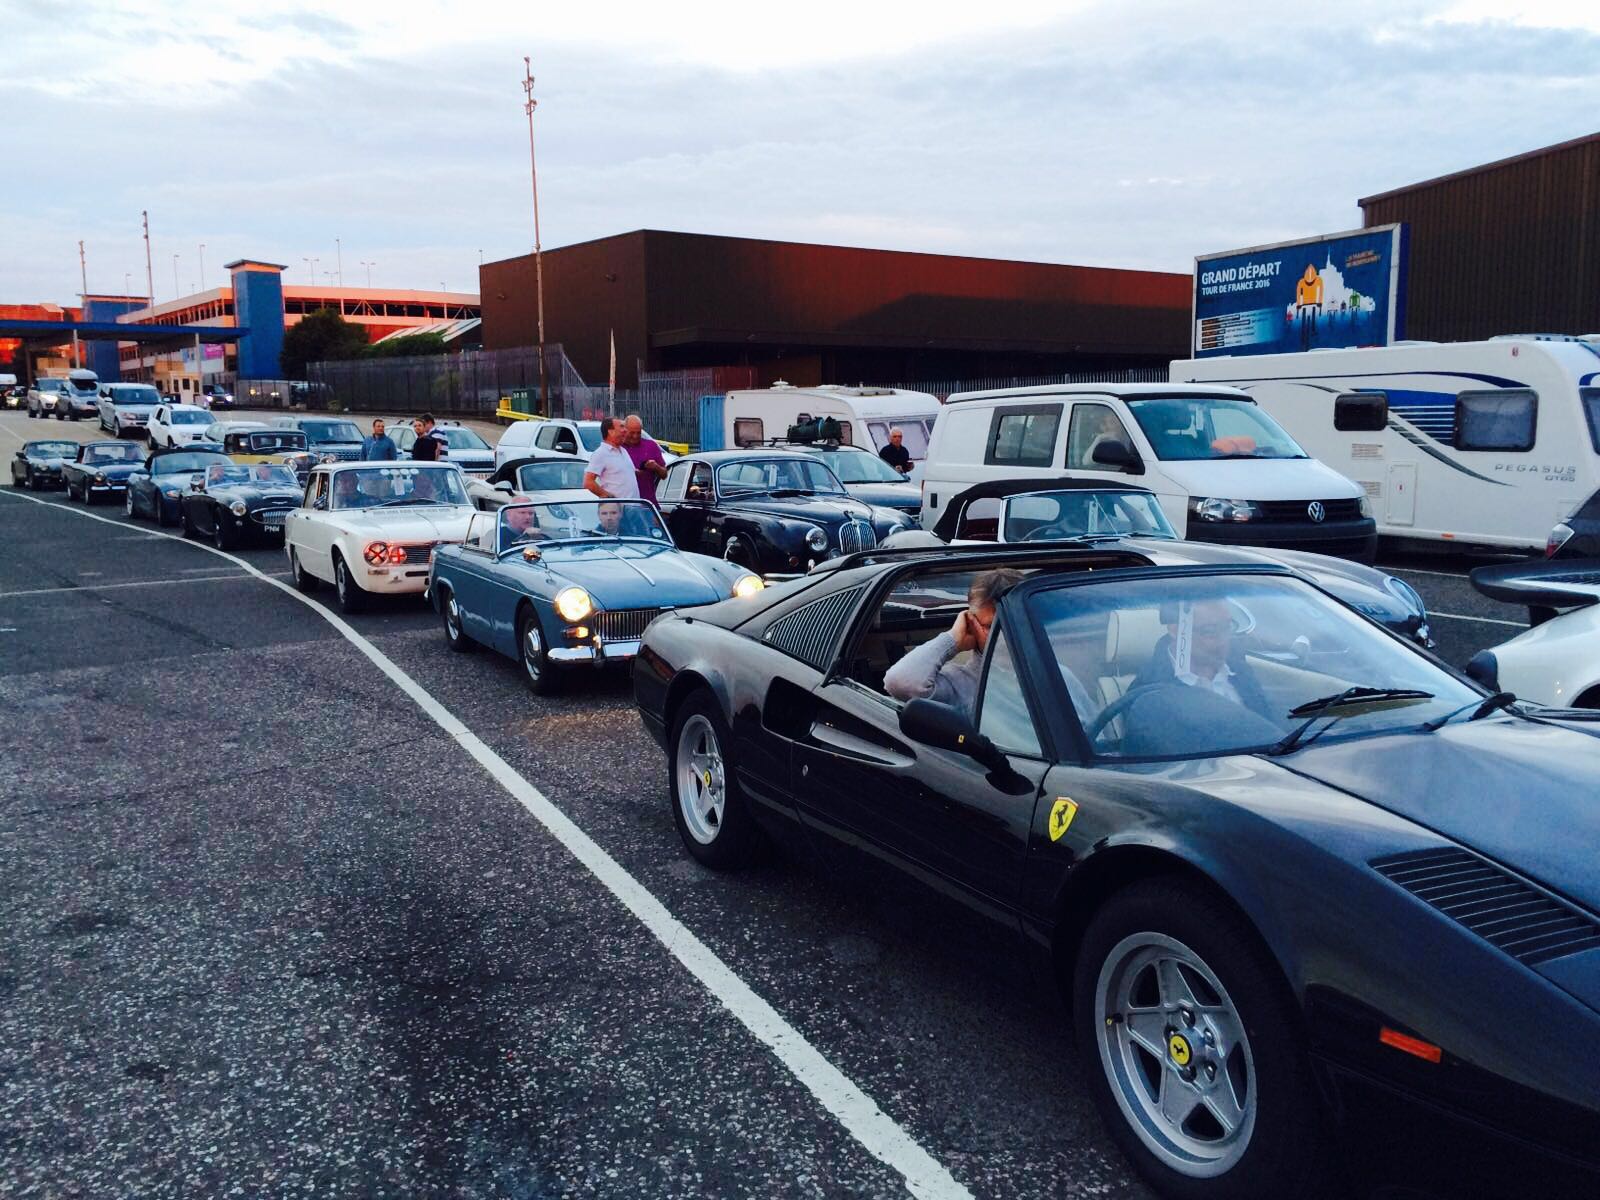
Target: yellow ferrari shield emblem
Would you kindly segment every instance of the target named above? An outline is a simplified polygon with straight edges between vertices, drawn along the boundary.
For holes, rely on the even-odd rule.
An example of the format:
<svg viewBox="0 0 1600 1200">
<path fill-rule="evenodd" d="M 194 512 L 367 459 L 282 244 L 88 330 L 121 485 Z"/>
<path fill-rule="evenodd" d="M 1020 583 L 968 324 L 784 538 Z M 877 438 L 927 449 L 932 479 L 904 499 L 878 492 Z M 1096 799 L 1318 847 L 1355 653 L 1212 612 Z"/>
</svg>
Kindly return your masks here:
<svg viewBox="0 0 1600 1200">
<path fill-rule="evenodd" d="M 1048 827 L 1050 839 L 1054 842 L 1060 839 L 1068 829 L 1078 809 L 1077 804 L 1068 798 L 1061 797 L 1056 799 L 1050 813 Z"/>
<path fill-rule="evenodd" d="M 1192 1057 L 1192 1049 L 1187 1039 L 1181 1034 L 1174 1033 L 1169 1040 L 1169 1054 L 1173 1063 L 1180 1067 L 1188 1066 Z"/>
</svg>

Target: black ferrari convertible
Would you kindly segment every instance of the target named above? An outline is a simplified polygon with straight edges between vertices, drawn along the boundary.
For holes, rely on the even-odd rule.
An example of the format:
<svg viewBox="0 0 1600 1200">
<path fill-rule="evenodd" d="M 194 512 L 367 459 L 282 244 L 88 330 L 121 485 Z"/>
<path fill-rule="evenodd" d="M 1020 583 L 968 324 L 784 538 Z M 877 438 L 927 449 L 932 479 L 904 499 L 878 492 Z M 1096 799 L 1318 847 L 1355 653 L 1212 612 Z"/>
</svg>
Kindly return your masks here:
<svg viewBox="0 0 1600 1200">
<path fill-rule="evenodd" d="M 1600 765 L 1593 725 L 1526 708 L 1486 690 L 1281 565 L 1194 564 L 1123 544 L 1116 547 L 910 550 L 848 555 L 753 598 L 661 617 L 647 629 L 634 671 L 641 718 L 667 751 L 674 819 L 688 853 L 714 869 L 742 866 L 770 842 L 912 896 L 931 922 L 970 922 L 1037 963 L 1068 994 L 1084 1079 L 1133 1164 L 1164 1196 L 1242 1200 L 1344 1193 L 1352 1163 L 1381 1183 L 1439 1196 L 1600 1196 L 1600 1071 L 1587 1049 L 1600 1040 Z"/>
</svg>

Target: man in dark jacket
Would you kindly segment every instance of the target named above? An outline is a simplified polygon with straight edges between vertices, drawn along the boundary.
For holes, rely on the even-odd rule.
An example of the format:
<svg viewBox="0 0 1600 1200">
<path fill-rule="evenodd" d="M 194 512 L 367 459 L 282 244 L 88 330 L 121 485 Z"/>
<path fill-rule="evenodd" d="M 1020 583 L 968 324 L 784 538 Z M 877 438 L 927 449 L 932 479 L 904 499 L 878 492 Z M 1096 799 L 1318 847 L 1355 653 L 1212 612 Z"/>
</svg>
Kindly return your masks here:
<svg viewBox="0 0 1600 1200">
<path fill-rule="evenodd" d="M 884 446 L 878 454 L 881 459 L 896 470 L 903 474 L 908 474 L 912 468 L 912 458 L 903 445 L 903 432 L 896 428 L 891 430 L 889 444 Z"/>
<path fill-rule="evenodd" d="M 439 461 L 446 458 L 447 447 L 444 439 L 434 433 L 435 422 L 431 414 L 424 414 L 413 421 L 413 426 L 416 436 L 412 449 L 412 459 L 418 461 Z"/>
</svg>

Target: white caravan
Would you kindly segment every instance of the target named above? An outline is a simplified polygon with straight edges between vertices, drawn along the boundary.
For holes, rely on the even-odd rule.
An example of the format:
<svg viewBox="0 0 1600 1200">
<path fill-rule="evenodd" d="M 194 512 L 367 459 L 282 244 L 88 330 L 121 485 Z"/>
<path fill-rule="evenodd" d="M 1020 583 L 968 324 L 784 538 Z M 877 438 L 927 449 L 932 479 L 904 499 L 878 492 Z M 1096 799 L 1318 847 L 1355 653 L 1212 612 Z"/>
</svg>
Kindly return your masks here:
<svg viewBox="0 0 1600 1200">
<path fill-rule="evenodd" d="M 702 403 L 701 449 L 734 449 L 786 437 L 791 426 L 813 419 L 832 418 L 840 424 L 840 441 L 877 452 L 887 445 L 892 429 L 903 432 L 903 445 L 916 465 L 925 459 L 934 424 L 941 410 L 939 399 L 930 393 L 885 387 L 829 385 L 799 388 L 780 381 L 769 389 L 729 391 L 721 400 L 720 413 Z"/>
<path fill-rule="evenodd" d="M 1522 549 L 1543 549 L 1550 529 L 1600 487 L 1600 340 L 1529 336 L 1462 343 L 1401 343 L 1388 347 L 1176 361 L 1169 368 L 1173 382 L 1226 383 L 1246 391 L 1313 455 L 1359 483 L 1368 495 L 1381 535 Z"/>
</svg>

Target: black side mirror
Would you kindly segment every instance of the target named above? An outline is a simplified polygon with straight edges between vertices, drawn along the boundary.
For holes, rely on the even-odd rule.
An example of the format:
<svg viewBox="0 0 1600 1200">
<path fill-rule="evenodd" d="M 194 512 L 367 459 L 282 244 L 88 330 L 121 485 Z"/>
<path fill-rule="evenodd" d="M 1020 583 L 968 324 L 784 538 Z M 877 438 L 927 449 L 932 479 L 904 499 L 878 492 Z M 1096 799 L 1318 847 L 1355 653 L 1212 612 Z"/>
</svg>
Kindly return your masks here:
<svg viewBox="0 0 1600 1200">
<path fill-rule="evenodd" d="M 1006 767 L 1005 757 L 989 739 L 980 734 L 966 713 L 957 707 L 925 699 L 915 699 L 908 702 L 900 712 L 899 725 L 901 732 L 916 742 L 965 755 L 992 769 Z"/>
<path fill-rule="evenodd" d="M 1107 440 L 1094 447 L 1091 457 L 1093 462 L 1098 465 L 1118 468 L 1128 473 L 1137 474 L 1142 473 L 1142 463 L 1132 449 L 1125 443 L 1119 440 Z"/>
</svg>

